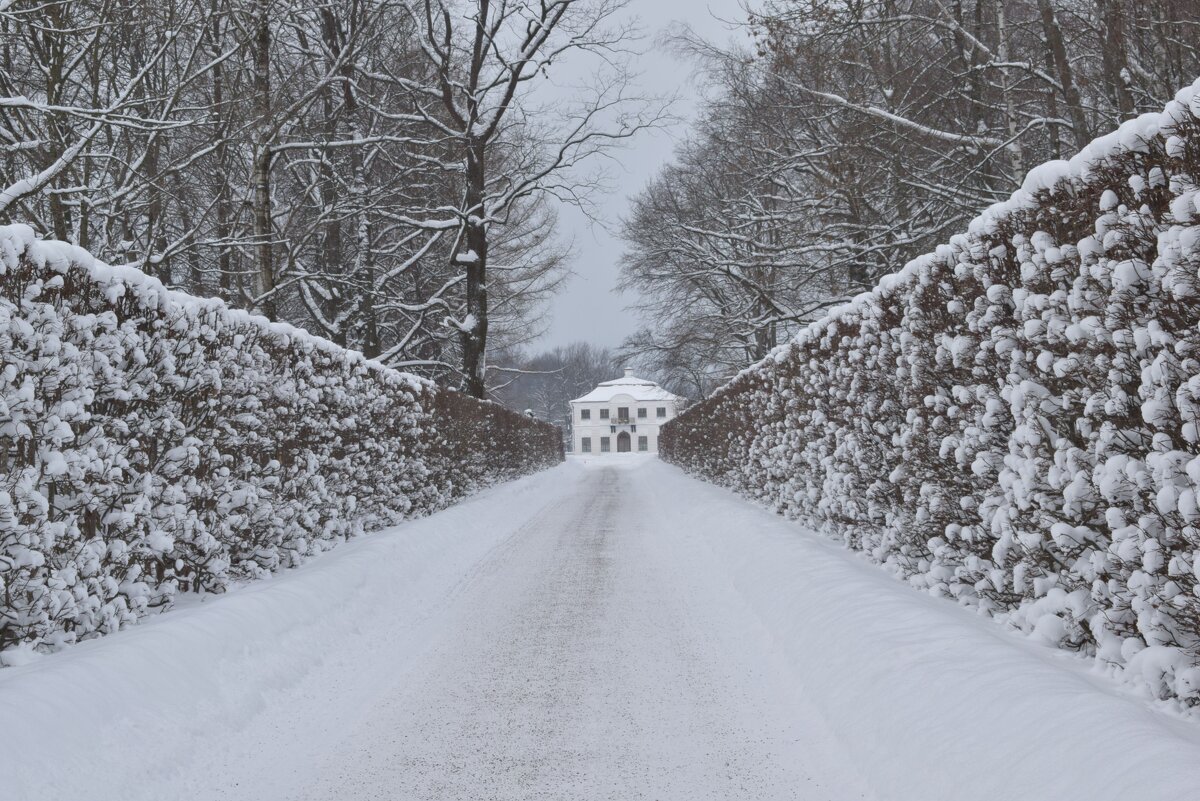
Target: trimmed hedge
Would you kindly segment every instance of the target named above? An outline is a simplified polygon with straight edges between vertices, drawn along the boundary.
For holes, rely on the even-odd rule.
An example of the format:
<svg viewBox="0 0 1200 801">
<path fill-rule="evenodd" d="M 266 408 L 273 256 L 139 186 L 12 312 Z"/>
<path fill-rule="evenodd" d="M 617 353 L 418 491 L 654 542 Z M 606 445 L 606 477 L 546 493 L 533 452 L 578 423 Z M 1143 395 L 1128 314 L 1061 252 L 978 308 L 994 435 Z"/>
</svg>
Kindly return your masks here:
<svg viewBox="0 0 1200 801">
<path fill-rule="evenodd" d="M 1162 112 L 1132 120 L 1067 162 L 1051 162 L 1031 172 L 1022 190 L 976 219 L 969 230 L 824 319 L 664 427 L 659 443 L 662 456 L 701 478 L 725 485 L 844 540 L 922 589 L 982 610 L 1058 646 L 1095 655 L 1161 697 L 1200 704 L 1200 196 L 1200 85 L 1197 81 Z"/>
<path fill-rule="evenodd" d="M 112 632 L 157 608 L 168 607 L 180 592 L 221 592 L 235 583 L 298 564 L 352 536 L 444 507 L 481 487 L 547 467 L 563 459 L 558 428 L 379 365 L 299 330 L 172 291 L 136 270 L 101 265 L 80 248 L 37 240 L 26 226 L 0 228 L 0 589 L 0 662 L 30 648 L 49 650 L 84 637 Z"/>
</svg>

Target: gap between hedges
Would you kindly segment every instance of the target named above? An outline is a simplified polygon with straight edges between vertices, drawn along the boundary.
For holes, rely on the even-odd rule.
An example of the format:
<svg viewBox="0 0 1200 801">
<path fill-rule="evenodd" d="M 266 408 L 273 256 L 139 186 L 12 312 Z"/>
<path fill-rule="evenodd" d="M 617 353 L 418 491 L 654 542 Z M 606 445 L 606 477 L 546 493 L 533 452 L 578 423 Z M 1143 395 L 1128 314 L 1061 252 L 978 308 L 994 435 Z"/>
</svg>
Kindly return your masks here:
<svg viewBox="0 0 1200 801">
<path fill-rule="evenodd" d="M 1156 697 L 1200 705 L 1200 196 L 1200 80 L 1157 114 L 1143 115 L 1093 143 L 1069 162 L 1050 162 L 1030 172 L 1021 190 L 975 219 L 968 230 L 800 333 L 798 337 L 665 426 L 659 444 L 664 459 L 830 533 L 924 590 L 977 608 L 1059 647 L 1092 655 Z"/>
<path fill-rule="evenodd" d="M 135 269 L 103 265 L 77 246 L 37 240 L 29 227 L 0 227 L 0 599 L 0 663 L 18 662 L 31 650 L 50 650 L 86 637 L 109 633 L 171 603 L 180 592 L 221 592 L 236 583 L 299 564 L 349 537 L 444 507 L 484 486 L 551 466 L 564 458 L 558 428 L 386 367 L 297 329 L 174 291 Z"/>
</svg>

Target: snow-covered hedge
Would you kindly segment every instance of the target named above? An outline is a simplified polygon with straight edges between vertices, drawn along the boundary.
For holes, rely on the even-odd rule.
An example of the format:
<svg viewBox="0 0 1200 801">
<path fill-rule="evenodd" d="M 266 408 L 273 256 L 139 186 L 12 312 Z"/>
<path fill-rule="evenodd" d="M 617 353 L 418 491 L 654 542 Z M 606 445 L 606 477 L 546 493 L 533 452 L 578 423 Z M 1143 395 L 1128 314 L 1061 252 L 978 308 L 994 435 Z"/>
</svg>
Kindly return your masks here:
<svg viewBox="0 0 1200 801">
<path fill-rule="evenodd" d="M 1200 80 L 1158 114 L 1143 115 L 1095 142 L 1069 162 L 1051 162 L 1031 171 L 1022 189 L 975 220 L 967 231 L 816 324 L 663 428 L 659 448 L 665 459 L 836 535 L 921 588 L 983 610 L 1061 647 L 1090 653 L 1164 697 L 1200 704 L 1200 169 Z"/>
<path fill-rule="evenodd" d="M 35 240 L 30 228 L 0 226 L 0 663 L 29 648 L 49 649 L 88 636 L 113 631 L 186 592 L 220 592 L 233 583 L 297 564 L 353 535 L 443 507 L 482 486 L 552 465 L 562 458 L 558 429 L 382 366 L 304 332 L 169 290 L 137 270 L 101 265 L 78 247 Z"/>
</svg>

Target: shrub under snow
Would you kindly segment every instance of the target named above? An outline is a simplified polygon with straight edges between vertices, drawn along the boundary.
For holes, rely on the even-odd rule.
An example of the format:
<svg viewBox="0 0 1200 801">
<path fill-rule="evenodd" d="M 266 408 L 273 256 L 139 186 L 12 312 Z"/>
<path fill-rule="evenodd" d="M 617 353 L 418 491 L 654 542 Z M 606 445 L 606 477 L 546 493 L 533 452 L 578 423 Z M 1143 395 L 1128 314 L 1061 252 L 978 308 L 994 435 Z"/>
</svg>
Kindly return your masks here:
<svg viewBox="0 0 1200 801">
<path fill-rule="evenodd" d="M 297 564 L 353 535 L 443 507 L 481 486 L 546 467 L 561 460 L 561 439 L 555 427 L 387 368 L 301 331 L 166 289 L 137 270 L 101 265 L 78 247 L 36 240 L 27 226 L 0 227 L 0 591 L 0 652 L 11 661 L 30 648 L 49 649 L 87 636 L 111 632 L 186 592 L 221 592 L 233 583 Z"/>
<path fill-rule="evenodd" d="M 660 439 L 661 455 L 689 470 L 831 532 L 920 587 L 988 612 L 1060 647 L 1089 653 L 1149 686 L 1158 697 L 1200 704 L 1200 148 L 1200 80 L 1158 114 L 1146 114 L 1095 142 L 1069 162 L 1051 162 L 1031 171 L 1020 191 L 975 219 L 969 230 L 809 328 L 706 400 L 666 425 Z"/>
</svg>

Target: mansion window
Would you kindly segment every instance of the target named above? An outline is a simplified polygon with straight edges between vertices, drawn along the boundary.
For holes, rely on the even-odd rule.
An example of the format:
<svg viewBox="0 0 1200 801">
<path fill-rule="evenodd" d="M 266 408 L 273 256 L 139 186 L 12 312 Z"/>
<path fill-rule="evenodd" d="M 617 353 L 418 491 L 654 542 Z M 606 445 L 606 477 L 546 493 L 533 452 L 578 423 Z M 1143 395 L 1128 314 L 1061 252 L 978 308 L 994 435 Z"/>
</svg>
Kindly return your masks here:
<svg viewBox="0 0 1200 801">
<path fill-rule="evenodd" d="M 642 452 L 648 451 L 648 436 L 638 436 L 638 450 Z"/>
<path fill-rule="evenodd" d="M 666 418 L 666 407 L 657 407 L 656 414 L 657 418 Z"/>
<path fill-rule="evenodd" d="M 637 413 L 637 417 L 640 419 L 645 419 L 647 416 L 647 409 L 643 407 L 642 408 L 638 408 Z"/>
<path fill-rule="evenodd" d="M 600 419 L 609 419 L 609 409 L 600 409 Z"/>
<path fill-rule="evenodd" d="M 602 437 L 600 440 L 600 448 L 601 452 L 610 452 L 610 437 Z"/>
<path fill-rule="evenodd" d="M 591 437 L 583 437 L 581 440 L 581 452 L 586 453 L 591 453 Z"/>
<path fill-rule="evenodd" d="M 590 420 L 591 416 L 591 409 L 581 409 L 580 414 L 580 420 Z"/>
</svg>

